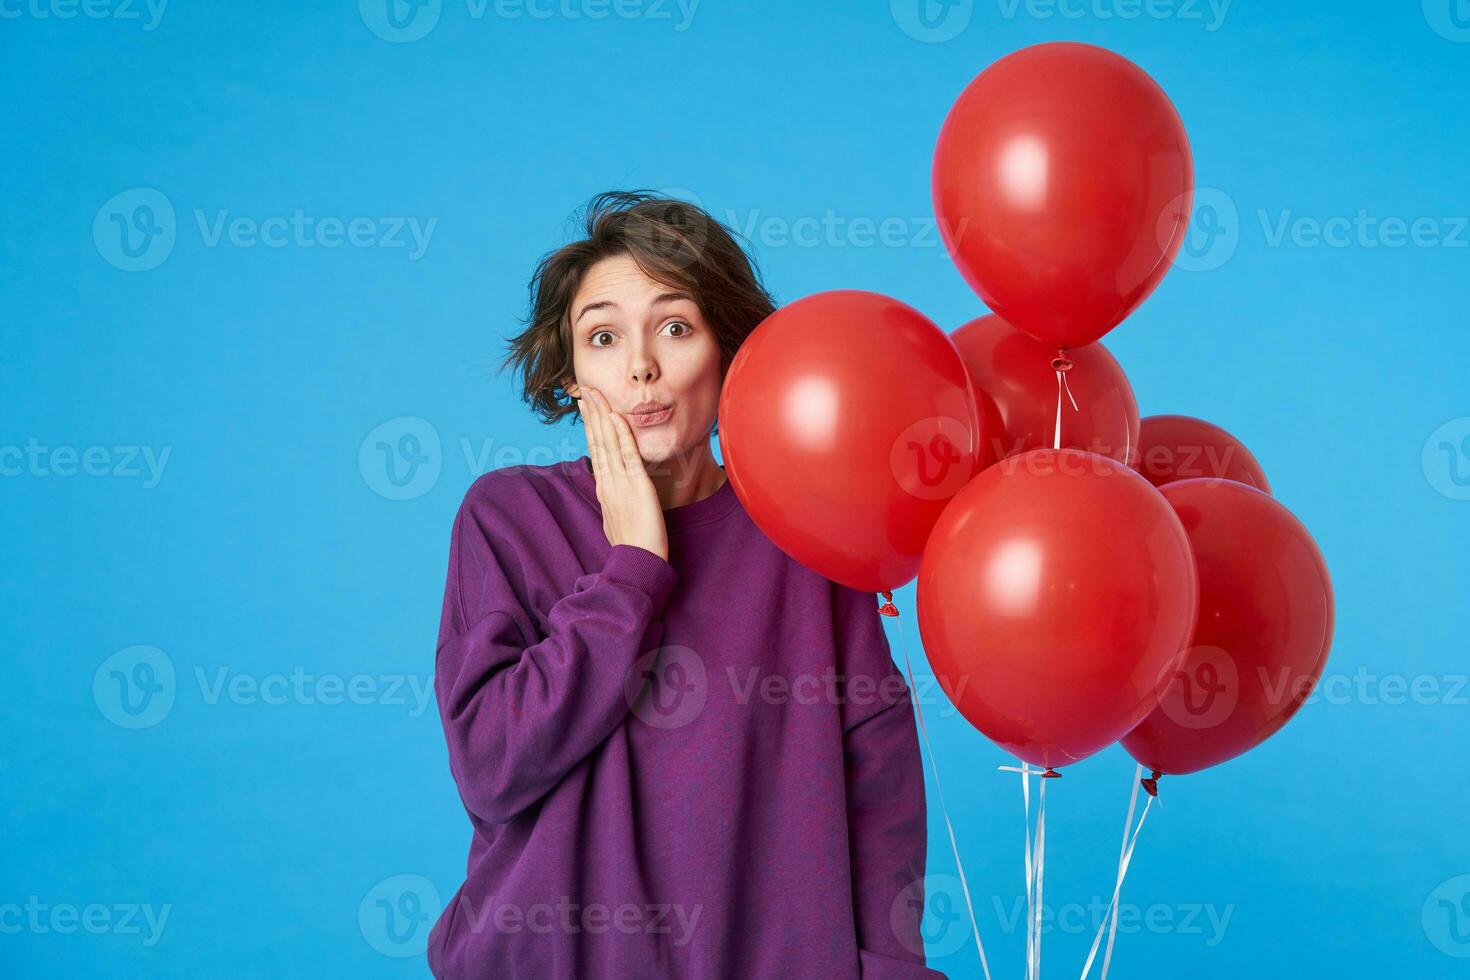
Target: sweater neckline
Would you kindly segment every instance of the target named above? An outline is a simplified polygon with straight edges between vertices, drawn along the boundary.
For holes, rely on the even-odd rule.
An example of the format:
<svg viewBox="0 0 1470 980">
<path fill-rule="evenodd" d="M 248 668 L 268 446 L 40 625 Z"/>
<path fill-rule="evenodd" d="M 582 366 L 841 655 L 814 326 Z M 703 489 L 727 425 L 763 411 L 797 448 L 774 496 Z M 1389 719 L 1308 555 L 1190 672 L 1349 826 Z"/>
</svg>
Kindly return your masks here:
<svg viewBox="0 0 1470 980">
<path fill-rule="evenodd" d="M 728 476 L 717 490 L 705 498 L 672 508 L 666 508 L 662 510 L 667 530 L 671 533 L 719 520 L 733 511 L 738 500 Z M 575 460 L 563 461 L 560 465 L 584 498 L 600 512 L 601 506 L 596 495 L 596 478 L 591 467 L 590 456 L 584 454 Z"/>
</svg>

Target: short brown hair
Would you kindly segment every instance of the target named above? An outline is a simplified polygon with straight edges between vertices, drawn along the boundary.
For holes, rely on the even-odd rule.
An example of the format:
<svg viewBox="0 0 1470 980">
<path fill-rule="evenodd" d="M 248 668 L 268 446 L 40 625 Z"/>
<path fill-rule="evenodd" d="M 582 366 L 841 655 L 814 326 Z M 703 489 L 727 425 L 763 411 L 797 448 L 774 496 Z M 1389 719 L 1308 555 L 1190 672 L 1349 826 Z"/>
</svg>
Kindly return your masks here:
<svg viewBox="0 0 1470 980">
<path fill-rule="evenodd" d="M 541 257 L 530 282 L 530 310 L 521 333 L 510 340 L 510 350 L 500 368 L 515 366 L 522 376 L 523 399 L 549 425 L 576 411 L 578 402 L 566 395 L 564 386 L 574 379 L 570 307 L 587 270 L 601 259 L 626 253 L 649 278 L 689 293 L 716 334 L 722 353 L 722 376 L 747 335 L 775 309 L 775 301 L 763 285 L 755 261 L 735 240 L 734 233 L 694 204 L 644 191 L 607 191 L 593 197 L 585 208 L 581 226 L 586 236 Z"/>
</svg>

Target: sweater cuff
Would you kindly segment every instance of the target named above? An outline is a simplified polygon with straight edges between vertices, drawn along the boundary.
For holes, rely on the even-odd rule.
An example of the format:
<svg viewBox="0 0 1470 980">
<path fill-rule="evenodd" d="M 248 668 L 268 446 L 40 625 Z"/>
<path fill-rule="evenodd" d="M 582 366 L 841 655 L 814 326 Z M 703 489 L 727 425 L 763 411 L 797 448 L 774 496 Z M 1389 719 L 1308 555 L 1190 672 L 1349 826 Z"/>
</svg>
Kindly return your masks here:
<svg viewBox="0 0 1470 980">
<path fill-rule="evenodd" d="M 652 616 L 656 617 L 661 614 L 677 578 L 677 572 L 670 563 L 658 555 L 639 546 L 622 544 L 612 546 L 602 570 L 603 578 L 640 589 L 647 594 L 653 602 Z"/>
</svg>

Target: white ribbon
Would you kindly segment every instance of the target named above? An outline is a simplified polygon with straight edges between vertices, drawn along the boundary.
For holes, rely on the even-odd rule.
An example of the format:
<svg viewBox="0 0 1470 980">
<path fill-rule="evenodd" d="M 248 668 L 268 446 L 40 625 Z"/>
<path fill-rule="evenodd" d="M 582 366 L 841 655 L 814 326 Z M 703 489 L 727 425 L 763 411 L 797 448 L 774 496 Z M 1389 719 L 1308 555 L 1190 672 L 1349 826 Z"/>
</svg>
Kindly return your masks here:
<svg viewBox="0 0 1470 980">
<path fill-rule="evenodd" d="M 1054 449 L 1061 450 L 1062 396 L 1064 390 L 1075 412 L 1079 409 L 1071 392 L 1065 376 L 1065 372 L 1057 369 L 1056 373 L 1058 389 L 1055 427 L 1054 436 Z"/>
<path fill-rule="evenodd" d="M 1040 980 L 1041 932 L 1045 845 L 1045 802 L 1047 777 L 1043 774 L 1045 770 L 1031 768 L 1024 760 L 1019 767 L 1005 766 L 998 767 L 1000 771 L 1021 773 L 1025 835 L 1024 861 L 1027 901 L 1026 980 Z M 1031 830 L 1029 776 L 1036 776 L 1041 779 L 1038 800 L 1035 841 L 1034 845 Z"/>
<path fill-rule="evenodd" d="M 1140 763 L 1135 772 L 1124 830 L 1116 882 L 1108 909 L 1096 935 L 1081 974 L 1081 980 L 1086 980 L 1096 956 L 1104 931 L 1108 932 L 1108 943 L 1101 970 L 1102 980 L 1106 980 L 1117 927 L 1117 905 L 1123 883 L 1130 865 L 1137 841 L 1153 801 L 1153 795 L 1149 795 L 1137 825 L 1133 828 L 1133 819 L 1143 767 Z"/>
<path fill-rule="evenodd" d="M 1036 898 L 1033 920 L 1033 930 L 1035 938 L 1033 943 L 1032 980 L 1041 980 L 1041 929 L 1043 909 L 1043 895 L 1045 844 L 1045 818 L 1047 778 L 1041 777 L 1038 798 L 1036 840 L 1036 857 L 1033 863 L 1036 878 L 1035 893 Z"/>
<path fill-rule="evenodd" d="M 904 617 L 900 614 L 896 617 L 899 621 L 900 646 L 904 657 L 911 697 L 918 719 L 935 784 L 936 792 L 956 863 L 966 905 L 976 943 L 985 980 L 991 980 L 986 956 L 976 918 L 952 823 L 945 802 L 937 765 L 917 693 L 909 655 Z"/>
</svg>

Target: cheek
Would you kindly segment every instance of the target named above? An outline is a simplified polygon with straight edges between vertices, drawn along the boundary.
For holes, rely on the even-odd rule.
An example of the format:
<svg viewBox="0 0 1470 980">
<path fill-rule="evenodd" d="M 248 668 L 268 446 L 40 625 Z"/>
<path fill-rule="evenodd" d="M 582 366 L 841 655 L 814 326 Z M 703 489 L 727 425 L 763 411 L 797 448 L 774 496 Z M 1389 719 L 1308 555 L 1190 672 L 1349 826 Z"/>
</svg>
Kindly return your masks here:
<svg viewBox="0 0 1470 980">
<path fill-rule="evenodd" d="M 598 357 L 598 352 L 577 350 L 573 356 L 573 369 L 578 382 L 606 391 L 614 391 L 616 383 L 622 378 L 621 368 L 614 359 L 605 355 Z"/>
<path fill-rule="evenodd" d="M 674 389 L 676 396 L 687 409 L 679 425 L 681 431 L 688 433 L 707 429 L 714 421 L 723 382 L 719 352 L 717 348 L 713 354 L 702 352 L 697 356 L 682 358 L 676 363 L 667 365 L 666 378 Z"/>
<path fill-rule="evenodd" d="M 722 383 L 720 350 L 716 344 L 707 343 L 680 356 L 671 366 L 679 388 L 689 397 L 707 398 L 712 394 L 717 397 Z"/>
<path fill-rule="evenodd" d="M 717 369 L 700 374 L 685 391 L 683 398 L 692 410 L 689 419 L 691 423 L 700 418 L 712 422 L 716 413 L 722 388 L 722 379 Z"/>
</svg>

